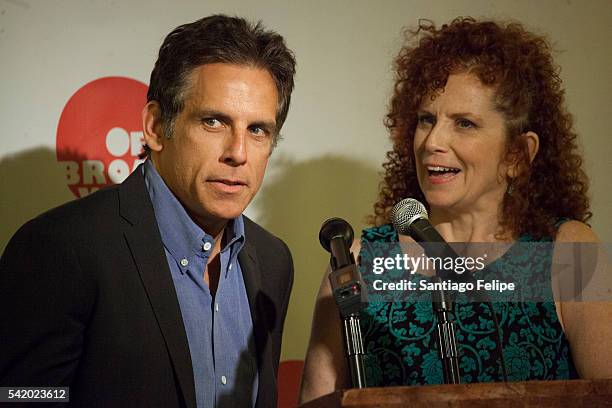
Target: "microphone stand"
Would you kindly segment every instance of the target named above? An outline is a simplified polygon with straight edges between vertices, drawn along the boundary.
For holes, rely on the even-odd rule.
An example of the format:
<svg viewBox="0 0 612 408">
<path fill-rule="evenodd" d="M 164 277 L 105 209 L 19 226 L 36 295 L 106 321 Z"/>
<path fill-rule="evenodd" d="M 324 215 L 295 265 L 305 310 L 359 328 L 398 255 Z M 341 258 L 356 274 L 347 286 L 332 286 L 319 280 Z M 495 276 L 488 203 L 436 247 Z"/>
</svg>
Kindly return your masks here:
<svg viewBox="0 0 612 408">
<path fill-rule="evenodd" d="M 460 375 L 458 357 L 459 356 L 456 339 L 456 325 L 451 315 L 452 311 L 453 302 L 450 296 L 442 287 L 442 278 L 454 280 L 458 276 L 453 269 L 449 270 L 445 268 L 441 268 L 441 270 L 436 270 L 436 276 L 431 279 L 440 289 L 432 292 L 432 307 L 437 319 L 437 335 L 438 351 L 442 364 L 445 384 L 460 384 Z M 442 245 L 438 242 L 426 242 L 425 237 L 420 237 L 423 242 L 419 242 L 429 257 L 440 258 L 444 259 L 448 257 L 456 258 L 457 256 L 451 248 L 446 245 Z M 426 227 L 430 228 L 435 231 L 427 222 Z"/>
<path fill-rule="evenodd" d="M 338 307 L 343 323 L 343 336 L 345 349 L 351 374 L 353 388 L 366 388 L 365 372 L 363 362 L 364 351 L 360 323 L 360 312 L 367 302 L 367 292 L 362 282 L 361 276 L 353 255 L 349 249 L 353 241 L 354 235 L 352 228 L 346 221 L 339 218 L 331 218 L 324 222 L 319 233 L 319 240 L 322 246 L 331 253 L 330 263 L 331 271 L 329 278 L 333 295 Z"/>
<path fill-rule="evenodd" d="M 330 262 L 333 271 L 329 275 L 333 296 L 338 306 L 343 325 L 343 338 L 349 366 L 353 388 L 366 388 L 366 383 L 365 372 L 363 362 L 364 351 L 360 322 L 360 312 L 364 307 L 367 302 L 367 294 L 362 286 L 360 273 L 351 253 L 349 258 L 344 266 L 338 265 L 338 259 L 332 255 Z M 332 239 L 331 245 L 334 246 L 335 239 Z"/>
<path fill-rule="evenodd" d="M 458 352 L 455 333 L 455 324 L 451 316 L 452 308 L 452 301 L 447 293 L 440 286 L 439 290 L 432 291 L 432 306 L 437 318 L 437 336 L 438 350 L 442 363 L 445 384 L 460 384 L 460 375 L 458 357 Z M 435 283 L 441 283 L 441 277 L 437 276 L 433 279 Z"/>
<path fill-rule="evenodd" d="M 364 351 L 359 317 L 359 313 L 356 313 L 343 318 L 343 332 L 344 342 L 348 359 L 351 378 L 353 388 L 366 388 L 365 372 L 363 362 Z"/>
</svg>

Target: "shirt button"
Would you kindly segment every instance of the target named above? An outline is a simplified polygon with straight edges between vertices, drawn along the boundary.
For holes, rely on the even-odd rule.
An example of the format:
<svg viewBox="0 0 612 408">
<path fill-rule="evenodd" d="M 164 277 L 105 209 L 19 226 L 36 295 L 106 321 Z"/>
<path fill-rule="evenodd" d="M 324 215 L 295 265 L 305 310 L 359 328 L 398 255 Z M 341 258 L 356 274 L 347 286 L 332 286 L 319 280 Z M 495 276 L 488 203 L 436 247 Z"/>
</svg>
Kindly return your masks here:
<svg viewBox="0 0 612 408">
<path fill-rule="evenodd" d="M 232 264 L 230 264 L 228 268 L 230 271 L 232 268 Z"/>
<path fill-rule="evenodd" d="M 203 250 L 206 251 L 210 250 L 210 249 L 212 246 L 210 242 L 205 242 L 203 245 Z"/>
<path fill-rule="evenodd" d="M 184 259 L 181 259 L 180 264 L 184 267 L 186 267 L 188 264 L 189 263 L 187 259 L 186 258 L 182 258 Z"/>
<path fill-rule="evenodd" d="M 219 305 L 216 301 L 215 306 L 215 311 L 217 311 L 218 313 L 219 309 Z"/>
<path fill-rule="evenodd" d="M 227 380 L 225 376 L 223 376 L 225 375 L 221 376 L 221 382 L 224 386 L 227 382 Z"/>
</svg>

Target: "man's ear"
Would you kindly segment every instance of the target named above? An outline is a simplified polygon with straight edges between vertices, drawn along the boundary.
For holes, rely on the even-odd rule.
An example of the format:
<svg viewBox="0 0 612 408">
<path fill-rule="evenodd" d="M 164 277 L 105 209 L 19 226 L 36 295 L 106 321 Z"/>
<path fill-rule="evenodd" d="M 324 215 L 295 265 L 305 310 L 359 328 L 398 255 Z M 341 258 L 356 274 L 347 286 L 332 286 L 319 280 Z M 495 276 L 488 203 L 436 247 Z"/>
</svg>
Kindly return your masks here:
<svg viewBox="0 0 612 408">
<path fill-rule="evenodd" d="M 520 135 L 519 137 L 523 138 L 524 146 L 526 146 L 529 163 L 532 163 L 539 149 L 539 137 L 535 132 L 529 131 Z M 508 175 L 512 180 L 518 176 L 520 164 L 518 162 L 520 155 L 513 154 L 512 157 L 511 162 L 508 168 Z"/>
<path fill-rule="evenodd" d="M 145 142 L 151 151 L 156 152 L 160 152 L 163 148 L 164 139 L 163 136 L 163 127 L 161 121 L 161 110 L 157 101 L 150 101 L 145 106 L 142 112 L 143 134 Z"/>
</svg>

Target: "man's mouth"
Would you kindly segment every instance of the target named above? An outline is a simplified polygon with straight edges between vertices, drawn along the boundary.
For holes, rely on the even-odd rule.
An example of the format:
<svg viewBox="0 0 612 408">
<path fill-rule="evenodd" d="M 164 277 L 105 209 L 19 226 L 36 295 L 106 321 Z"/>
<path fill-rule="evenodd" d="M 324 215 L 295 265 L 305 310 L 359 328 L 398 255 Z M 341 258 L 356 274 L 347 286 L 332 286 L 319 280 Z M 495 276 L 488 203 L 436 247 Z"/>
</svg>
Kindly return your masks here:
<svg viewBox="0 0 612 408">
<path fill-rule="evenodd" d="M 243 181 L 235 179 L 214 179 L 210 180 L 210 181 L 224 184 L 232 186 L 235 185 L 245 185 L 247 184 Z"/>
<path fill-rule="evenodd" d="M 219 190 L 229 193 L 234 193 L 239 191 L 246 187 L 247 183 L 242 180 L 238 179 L 226 179 L 220 178 L 218 179 L 212 179 L 208 180 L 209 183 Z"/>
</svg>

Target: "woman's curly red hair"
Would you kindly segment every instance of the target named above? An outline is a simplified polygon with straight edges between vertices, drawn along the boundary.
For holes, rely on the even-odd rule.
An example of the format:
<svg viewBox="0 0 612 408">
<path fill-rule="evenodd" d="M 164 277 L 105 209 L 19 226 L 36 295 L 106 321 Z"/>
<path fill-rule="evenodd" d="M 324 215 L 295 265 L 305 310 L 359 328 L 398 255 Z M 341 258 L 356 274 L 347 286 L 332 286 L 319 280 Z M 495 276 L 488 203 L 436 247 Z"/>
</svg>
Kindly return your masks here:
<svg viewBox="0 0 612 408">
<path fill-rule="evenodd" d="M 549 43 L 542 37 L 526 31 L 520 23 L 479 22 L 471 18 L 459 18 L 438 28 L 431 21 L 421 20 L 417 29 L 407 32 L 417 44 L 403 47 L 395 61 L 396 79 L 391 105 L 385 124 L 390 131 L 393 148 L 387 154 L 387 160 L 383 165 L 385 173 L 371 221 L 378 225 L 389 222 L 390 211 L 396 202 L 408 196 L 426 202 L 417 180 L 414 158 L 413 145 L 418 111 L 422 98 L 440 91 L 446 84 L 449 74 L 460 72 L 469 72 L 477 76 L 483 84 L 496 87 L 496 107 L 506 118 L 507 137 L 507 159 L 518 163 L 518 176 L 508 181 L 513 187 L 513 194 L 505 194 L 501 214 L 501 234 L 509 233 L 513 236 L 528 234 L 534 237 L 553 236 L 557 219 L 564 217 L 585 222 L 592 216 L 587 195 L 588 181 L 582 167 L 582 159 L 578 152 L 571 116 L 565 109 L 564 96 L 558 67 L 554 64 Z M 539 151 L 531 164 L 522 133 L 533 130 L 539 137 Z"/>
</svg>

